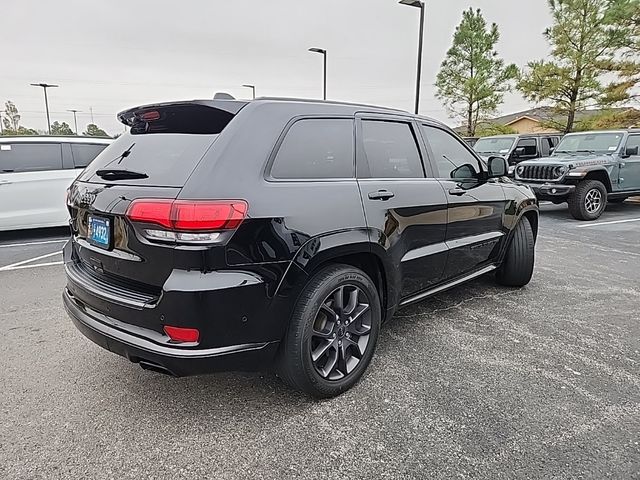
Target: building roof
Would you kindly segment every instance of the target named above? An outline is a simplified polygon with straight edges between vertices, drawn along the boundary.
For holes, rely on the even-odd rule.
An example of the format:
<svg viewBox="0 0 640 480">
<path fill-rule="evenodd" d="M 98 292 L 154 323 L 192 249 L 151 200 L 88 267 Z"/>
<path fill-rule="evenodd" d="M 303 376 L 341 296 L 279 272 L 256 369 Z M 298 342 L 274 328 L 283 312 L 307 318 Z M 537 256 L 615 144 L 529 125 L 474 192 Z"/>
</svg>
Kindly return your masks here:
<svg viewBox="0 0 640 480">
<path fill-rule="evenodd" d="M 539 122 L 551 121 L 556 123 L 566 121 L 566 116 L 557 114 L 552 107 L 543 106 L 513 113 L 492 119 L 491 122 L 506 125 L 512 124 L 522 119 L 527 118 L 534 121 Z M 630 107 L 619 107 L 621 108 L 598 109 L 580 110 L 576 112 L 575 121 L 579 122 L 600 114 L 604 112 L 622 112 L 633 109 Z"/>
</svg>

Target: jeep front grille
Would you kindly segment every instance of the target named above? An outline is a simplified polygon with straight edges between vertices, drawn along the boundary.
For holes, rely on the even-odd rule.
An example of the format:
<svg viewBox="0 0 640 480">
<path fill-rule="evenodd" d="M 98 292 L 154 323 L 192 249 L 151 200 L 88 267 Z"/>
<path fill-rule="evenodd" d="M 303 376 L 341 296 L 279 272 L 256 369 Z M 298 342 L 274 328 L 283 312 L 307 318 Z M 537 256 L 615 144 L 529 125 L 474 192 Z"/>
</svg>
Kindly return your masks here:
<svg viewBox="0 0 640 480">
<path fill-rule="evenodd" d="M 562 175 L 561 167 L 553 165 L 522 165 L 518 167 L 516 171 L 519 178 L 529 180 L 558 180 Z"/>
</svg>

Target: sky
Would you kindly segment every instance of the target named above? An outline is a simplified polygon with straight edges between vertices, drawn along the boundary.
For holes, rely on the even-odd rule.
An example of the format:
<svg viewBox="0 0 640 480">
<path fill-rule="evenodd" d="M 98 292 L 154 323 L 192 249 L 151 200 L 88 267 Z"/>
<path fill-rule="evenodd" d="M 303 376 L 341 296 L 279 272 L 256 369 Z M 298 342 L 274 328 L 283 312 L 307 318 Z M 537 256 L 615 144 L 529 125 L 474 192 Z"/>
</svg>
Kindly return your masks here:
<svg viewBox="0 0 640 480">
<path fill-rule="evenodd" d="M 131 106 L 163 101 L 212 97 L 218 90 L 240 98 L 249 98 L 252 92 L 241 84 L 255 84 L 257 96 L 322 97 L 322 56 L 306 51 L 311 47 L 325 48 L 328 53 L 327 98 L 412 110 L 414 101 L 419 9 L 390 0 L 113 0 L 97 2 L 82 0 L 2 0 L 0 42 L 3 46 L 0 68 L 0 101 L 13 100 L 22 115 L 21 125 L 46 130 L 43 91 L 28 84 L 44 82 L 61 85 L 49 91 L 51 121 L 68 122 L 73 129 L 73 115 L 68 109 L 79 109 L 78 126 L 82 131 L 91 120 L 91 109 L 95 123 L 112 135 L 124 131 L 114 115 Z M 449 118 L 440 101 L 435 98 L 434 80 L 465 8 L 480 8 L 488 22 L 497 22 L 502 36 L 496 48 L 505 61 L 522 67 L 530 60 L 545 57 L 550 50 L 541 32 L 551 23 L 546 0 L 427 0 L 420 113 L 456 126 L 461 122 Z M 507 96 L 499 112 L 510 113 L 530 107 L 516 92 Z"/>
</svg>

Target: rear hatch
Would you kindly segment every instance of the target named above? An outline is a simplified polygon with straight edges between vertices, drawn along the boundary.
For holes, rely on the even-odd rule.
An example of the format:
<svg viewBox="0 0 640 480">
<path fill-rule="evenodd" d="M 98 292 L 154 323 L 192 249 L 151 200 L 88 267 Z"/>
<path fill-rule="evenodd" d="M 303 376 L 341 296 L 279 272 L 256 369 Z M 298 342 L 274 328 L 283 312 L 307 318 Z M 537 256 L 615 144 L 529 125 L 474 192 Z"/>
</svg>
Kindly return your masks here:
<svg viewBox="0 0 640 480">
<path fill-rule="evenodd" d="M 234 226 L 234 220 L 244 216 L 243 206 L 217 202 L 183 202 L 175 200 L 200 161 L 244 103 L 233 101 L 203 101 L 152 105 L 132 109 L 121 113 L 118 117 L 130 129 L 102 152 L 84 171 L 70 189 L 67 203 L 72 217 L 72 256 L 67 266 L 78 279 L 95 287 L 135 297 L 144 303 L 160 294 L 161 288 L 174 268 L 202 269 L 202 250 L 213 250 L 223 243 L 229 230 Z"/>
</svg>

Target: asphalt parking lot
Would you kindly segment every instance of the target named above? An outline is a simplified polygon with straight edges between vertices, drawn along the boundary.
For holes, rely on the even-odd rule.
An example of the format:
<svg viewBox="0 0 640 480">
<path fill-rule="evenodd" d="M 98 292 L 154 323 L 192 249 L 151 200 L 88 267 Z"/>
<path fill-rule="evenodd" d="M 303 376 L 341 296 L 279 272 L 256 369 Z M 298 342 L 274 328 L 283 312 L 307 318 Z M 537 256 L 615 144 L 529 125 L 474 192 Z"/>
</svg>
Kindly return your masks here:
<svg viewBox="0 0 640 480">
<path fill-rule="evenodd" d="M 535 275 L 530 285 L 518 291 L 496 287 L 489 276 L 399 312 L 383 329 L 371 370 L 357 387 L 336 399 L 317 402 L 289 390 L 270 374 L 225 374 L 177 379 L 146 371 L 90 343 L 72 326 L 62 307 L 60 295 L 65 282 L 60 253 L 65 231 L 34 232 L 0 236 L 0 408 L 0 479 L 63 478 L 219 478 L 223 479 L 342 478 L 617 478 L 640 478 L 640 203 L 613 204 L 596 223 L 573 221 L 565 206 L 543 205 Z"/>
</svg>

